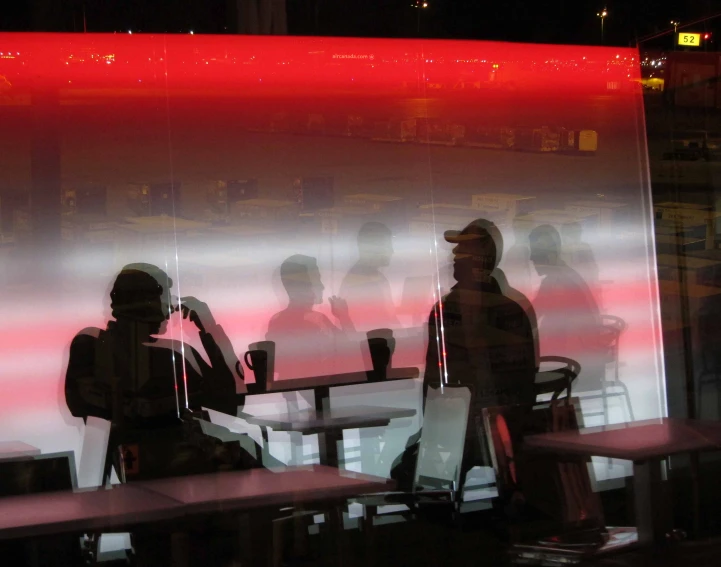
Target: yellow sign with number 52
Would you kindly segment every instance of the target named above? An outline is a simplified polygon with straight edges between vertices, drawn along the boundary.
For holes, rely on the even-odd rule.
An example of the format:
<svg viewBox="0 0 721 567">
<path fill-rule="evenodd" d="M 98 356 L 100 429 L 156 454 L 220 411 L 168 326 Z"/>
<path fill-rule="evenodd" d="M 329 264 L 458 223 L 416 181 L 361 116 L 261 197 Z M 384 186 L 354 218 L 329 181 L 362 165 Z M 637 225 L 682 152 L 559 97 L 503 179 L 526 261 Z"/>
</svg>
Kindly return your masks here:
<svg viewBox="0 0 721 567">
<path fill-rule="evenodd" d="M 683 46 L 696 47 L 700 46 L 701 38 L 701 34 L 697 33 L 678 33 L 678 45 Z"/>
</svg>

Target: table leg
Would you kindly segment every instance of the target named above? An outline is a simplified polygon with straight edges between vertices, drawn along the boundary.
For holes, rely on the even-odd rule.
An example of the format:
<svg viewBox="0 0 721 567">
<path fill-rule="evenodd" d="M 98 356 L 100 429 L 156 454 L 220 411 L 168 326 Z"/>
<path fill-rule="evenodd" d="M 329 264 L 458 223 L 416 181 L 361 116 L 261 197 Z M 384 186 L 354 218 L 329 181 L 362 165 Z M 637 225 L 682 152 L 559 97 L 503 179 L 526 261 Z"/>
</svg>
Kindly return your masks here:
<svg viewBox="0 0 721 567">
<path fill-rule="evenodd" d="M 180 567 L 189 567 L 189 557 L 190 551 L 189 538 L 189 534 L 184 532 L 176 532 L 171 535 L 171 555 L 172 565 Z"/>
<path fill-rule="evenodd" d="M 328 517 L 331 536 L 335 544 L 336 561 L 335 563 L 338 567 L 342 567 L 345 563 L 345 535 L 343 515 L 343 504 L 337 502 L 333 507 L 328 510 L 327 518 Z"/>
<path fill-rule="evenodd" d="M 343 439 L 343 430 L 328 430 L 318 434 L 319 454 L 320 464 L 329 466 L 339 468 L 339 458 L 338 445 Z"/>
<path fill-rule="evenodd" d="M 275 558 L 274 547 L 277 543 L 274 539 L 274 530 L 273 513 L 268 508 L 254 511 L 252 517 L 248 517 L 249 524 L 250 546 L 251 547 L 249 555 L 251 560 L 249 564 L 260 567 L 264 566 L 271 567 Z"/>
<path fill-rule="evenodd" d="M 692 529 L 694 538 L 699 538 L 701 529 L 700 512 L 701 501 L 700 488 L 700 456 L 698 452 L 693 452 L 691 455 L 690 465 L 691 477 L 692 501 L 693 517 Z"/>
<path fill-rule="evenodd" d="M 656 545 L 663 544 L 666 540 L 666 534 L 671 532 L 670 520 L 663 492 L 661 470 L 661 459 L 651 459 L 644 461 L 638 461 L 633 463 L 634 473 L 634 504 L 639 544 L 644 545 Z"/>
<path fill-rule="evenodd" d="M 708 251 L 715 248 L 715 219 L 711 219 L 707 221 L 706 232 L 706 236 L 705 247 Z"/>
</svg>

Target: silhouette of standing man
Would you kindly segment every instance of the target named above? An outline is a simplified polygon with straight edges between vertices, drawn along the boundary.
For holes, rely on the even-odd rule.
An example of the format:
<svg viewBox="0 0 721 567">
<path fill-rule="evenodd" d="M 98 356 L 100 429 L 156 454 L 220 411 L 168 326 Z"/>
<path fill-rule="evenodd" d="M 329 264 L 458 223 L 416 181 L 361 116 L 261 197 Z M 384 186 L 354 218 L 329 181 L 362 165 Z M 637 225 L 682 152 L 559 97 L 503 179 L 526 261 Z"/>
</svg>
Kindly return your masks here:
<svg viewBox="0 0 721 567">
<path fill-rule="evenodd" d="M 534 382 L 537 369 L 534 331 L 528 314 L 518 303 L 503 294 L 500 286 L 492 274 L 497 267 L 501 250 L 497 250 L 496 240 L 491 233 L 499 232 L 494 223 L 484 219 L 477 219 L 460 231 L 446 231 L 445 240 L 456 245 L 453 249 L 453 276 L 456 282 L 447 295 L 432 308 L 428 322 L 429 336 L 424 379 L 424 400 L 429 386 L 437 388 L 442 384 L 469 385 L 473 392 L 473 405 L 470 409 L 461 475 L 461 480 L 473 466 L 489 466 L 482 428 L 481 408 L 503 405 L 521 405 L 528 408 L 535 402 Z M 405 452 L 393 465 L 391 475 L 403 488 L 410 488 L 417 455 L 419 434 L 410 439 Z"/>
<path fill-rule="evenodd" d="M 526 311 L 516 302 L 503 294 L 499 284 L 492 274 L 497 266 L 500 254 L 489 229 L 496 229 L 494 224 L 484 219 L 477 219 L 460 231 L 446 231 L 445 240 L 456 245 L 453 250 L 453 277 L 457 282 L 446 296 L 434 306 L 429 317 L 429 340 L 424 381 L 424 390 L 430 385 L 437 386 L 442 383 L 468 384 L 474 387 L 476 404 L 481 406 L 518 404 L 531 405 L 534 401 L 533 385 L 536 371 L 536 354 L 532 324 Z"/>
</svg>

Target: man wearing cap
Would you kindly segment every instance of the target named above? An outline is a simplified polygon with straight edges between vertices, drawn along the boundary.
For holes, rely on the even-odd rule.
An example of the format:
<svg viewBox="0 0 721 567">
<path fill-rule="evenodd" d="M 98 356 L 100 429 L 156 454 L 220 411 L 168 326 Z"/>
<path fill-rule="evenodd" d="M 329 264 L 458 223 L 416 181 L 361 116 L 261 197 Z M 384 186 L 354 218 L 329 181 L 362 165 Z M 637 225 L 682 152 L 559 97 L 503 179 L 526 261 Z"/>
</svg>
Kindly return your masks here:
<svg viewBox="0 0 721 567">
<path fill-rule="evenodd" d="M 467 384 L 473 386 L 476 406 L 532 404 L 534 400 L 533 386 L 536 370 L 536 352 L 532 323 L 526 311 L 515 301 L 504 295 L 494 275 L 502 250 L 498 250 L 492 232 L 498 230 L 492 222 L 478 218 L 460 231 L 447 231 L 444 236 L 446 241 L 456 245 L 453 250 L 453 277 L 457 282 L 446 296 L 432 308 L 429 318 L 429 340 L 423 389 L 442 384 Z"/>
<path fill-rule="evenodd" d="M 474 466 L 490 466 L 482 433 L 482 407 L 521 405 L 529 408 L 536 399 L 533 386 L 537 369 L 537 351 L 532 323 L 535 319 L 532 309 L 525 310 L 515 301 L 504 295 L 495 274 L 505 277 L 497 268 L 502 250 L 502 237 L 495 224 L 485 219 L 476 219 L 461 231 L 446 231 L 444 239 L 453 244 L 453 275 L 456 283 L 445 297 L 434 305 L 428 320 L 429 336 L 424 379 L 424 400 L 430 387 L 439 388 L 442 384 L 470 386 L 473 392 L 473 406 L 468 420 L 461 478 Z M 406 450 L 392 465 L 391 476 L 403 489 L 412 487 L 420 433 L 409 440 Z"/>
</svg>

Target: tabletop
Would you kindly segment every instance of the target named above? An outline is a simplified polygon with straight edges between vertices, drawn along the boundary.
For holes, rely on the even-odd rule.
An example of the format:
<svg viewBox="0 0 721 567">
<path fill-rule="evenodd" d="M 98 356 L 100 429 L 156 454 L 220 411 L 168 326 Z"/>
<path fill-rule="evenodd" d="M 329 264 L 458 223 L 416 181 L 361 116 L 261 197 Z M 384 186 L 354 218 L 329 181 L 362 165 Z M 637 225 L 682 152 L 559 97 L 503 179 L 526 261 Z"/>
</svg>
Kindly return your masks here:
<svg viewBox="0 0 721 567">
<path fill-rule="evenodd" d="M 673 208 L 659 208 L 656 212 L 661 214 L 663 220 L 672 220 L 686 224 L 699 223 L 699 224 L 708 222 L 721 217 L 721 212 L 706 210 L 700 210 L 684 208 L 683 209 Z"/>
<path fill-rule="evenodd" d="M 678 209 L 701 210 L 707 210 L 711 208 L 709 205 L 704 205 L 691 203 L 687 203 L 666 201 L 667 202 L 658 203 L 654 205 L 654 208 L 674 208 Z"/>
<path fill-rule="evenodd" d="M 567 207 L 601 208 L 614 209 L 622 208 L 628 206 L 628 203 L 614 201 L 592 200 L 583 200 L 581 201 L 576 201 L 566 204 Z"/>
<path fill-rule="evenodd" d="M 4 442 L 0 442 L 0 459 L 5 459 L 21 457 L 28 457 L 40 455 L 41 451 L 37 448 L 23 442 L 15 441 L 6 441 Z"/>
<path fill-rule="evenodd" d="M 178 502 L 159 494 L 153 494 L 132 485 L 121 485 L 108 490 L 103 488 L 88 490 L 40 493 L 0 498 L 0 540 L 68 532 L 79 532 L 101 530 L 175 518 L 181 514 L 181 506 Z"/>
<path fill-rule="evenodd" d="M 685 290 L 686 296 L 693 299 L 703 299 L 716 296 L 721 294 L 721 289 L 716 287 L 693 284 L 687 284 Z M 680 296 L 682 291 L 680 283 L 677 281 L 659 280 L 659 288 L 661 295 L 667 295 Z"/>
<path fill-rule="evenodd" d="M 238 511 L 308 502 L 326 502 L 345 499 L 364 494 L 391 490 L 396 486 L 392 480 L 317 465 L 308 467 L 292 467 L 275 470 L 257 469 L 161 479 L 114 486 L 109 489 L 104 488 L 42 493 L 0 498 L 0 540 L 43 536 L 52 534 L 126 529 L 140 524 L 179 519 L 191 515 L 234 510 Z"/>
<path fill-rule="evenodd" d="M 704 242 L 704 238 L 687 237 L 671 235 L 665 235 L 657 234 L 655 238 L 656 244 L 671 245 L 679 245 L 683 247 Z"/>
<path fill-rule="evenodd" d="M 238 416 L 251 424 L 268 427 L 278 431 L 293 431 L 305 434 L 311 434 L 323 432 L 330 430 L 337 430 L 384 426 L 389 424 L 390 420 L 399 418 L 412 417 L 416 414 L 416 410 L 408 408 L 392 408 L 377 406 L 353 406 L 349 407 L 332 408 L 323 412 L 312 409 L 294 412 L 255 416 L 239 411 Z"/>
<path fill-rule="evenodd" d="M 118 226 L 122 229 L 140 233 L 157 233 L 171 231 L 183 231 L 198 230 L 206 228 L 211 225 L 206 222 L 195 221 L 177 217 L 163 216 L 151 216 L 149 217 L 129 217 L 124 219 L 125 223 Z"/>
<path fill-rule="evenodd" d="M 721 250 L 717 249 L 713 249 L 709 250 L 693 250 L 686 252 L 686 257 L 693 257 L 706 259 L 710 260 L 721 261 Z"/>
<path fill-rule="evenodd" d="M 183 504 L 186 513 L 205 513 L 221 510 L 242 510 L 302 503 L 338 500 L 369 493 L 391 490 L 395 484 L 391 480 L 320 465 L 273 470 L 260 469 L 154 480 L 133 484 L 151 493 L 172 499 Z"/>
<path fill-rule="evenodd" d="M 265 393 L 271 393 L 315 388 L 320 387 L 336 387 L 368 383 L 373 383 L 368 380 L 368 371 L 358 371 L 331 375 L 277 380 L 269 382 Z M 419 369 L 416 367 L 397 367 L 395 368 L 387 368 L 386 381 L 392 381 L 408 379 L 416 379 L 419 375 Z"/>
<path fill-rule="evenodd" d="M 528 436 L 524 441 L 525 447 L 553 453 L 608 457 L 634 461 L 640 461 L 657 458 L 679 453 L 704 450 L 721 449 L 721 422 L 667 418 L 660 418 L 606 426 Z"/>
<path fill-rule="evenodd" d="M 673 267 L 682 267 L 688 269 L 698 269 L 711 268 L 721 264 L 721 259 L 715 260 L 689 256 L 680 259 L 677 255 L 664 254 L 657 254 L 657 262 L 659 265 Z"/>
</svg>

